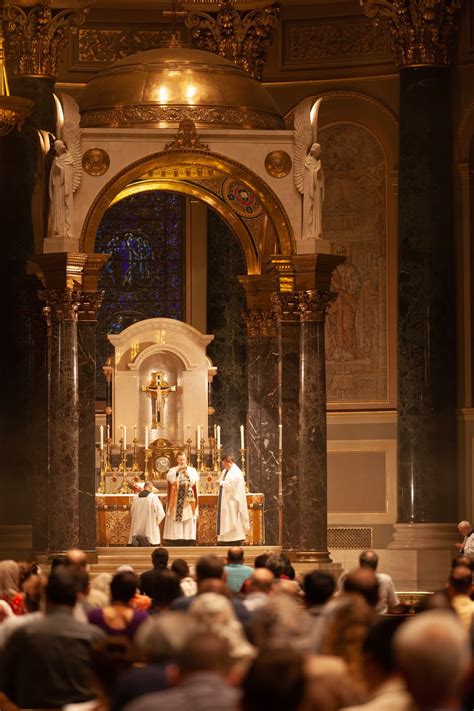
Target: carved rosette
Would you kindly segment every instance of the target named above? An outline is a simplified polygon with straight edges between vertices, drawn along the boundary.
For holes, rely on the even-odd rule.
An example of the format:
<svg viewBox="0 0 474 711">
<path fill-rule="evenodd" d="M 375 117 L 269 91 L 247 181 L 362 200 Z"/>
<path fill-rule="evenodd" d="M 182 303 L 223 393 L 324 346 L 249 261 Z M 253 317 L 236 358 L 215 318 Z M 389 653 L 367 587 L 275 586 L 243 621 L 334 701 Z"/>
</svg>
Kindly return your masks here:
<svg viewBox="0 0 474 711">
<path fill-rule="evenodd" d="M 272 311 L 253 310 L 243 313 L 243 318 L 247 328 L 247 334 L 248 338 L 270 337 L 276 337 L 278 334 L 277 322 L 275 313 Z"/>
<path fill-rule="evenodd" d="M 233 0 L 222 0 L 220 9 L 215 18 L 208 13 L 200 12 L 191 12 L 187 14 L 185 25 L 192 30 L 193 43 L 195 47 L 218 54 L 235 63 L 256 79 L 261 81 L 269 50 L 273 40 L 273 34 L 278 25 L 278 9 L 276 5 L 250 11 L 244 15 L 235 10 Z"/>
<path fill-rule="evenodd" d="M 453 42 L 456 28 L 456 16 L 462 4 L 462 0 L 360 0 L 366 16 L 375 19 L 376 25 L 389 27 L 392 43 L 392 51 L 397 62 L 400 66 L 425 65 L 448 65 L 452 57 Z"/>
<path fill-rule="evenodd" d="M 40 299 L 44 302 L 43 313 L 49 329 L 54 321 L 67 321 L 76 322 L 78 319 L 78 312 L 81 304 L 82 296 L 81 292 L 71 289 L 63 290 L 46 290 L 39 293 Z"/>
<path fill-rule="evenodd" d="M 300 297 L 300 318 L 302 322 L 308 322 L 313 321 L 324 322 L 330 307 L 337 297 L 337 293 L 315 289 L 301 292 Z"/>
<path fill-rule="evenodd" d="M 70 30 L 77 28 L 84 22 L 86 9 L 82 8 L 66 9 L 55 11 L 50 8 L 50 3 L 43 2 L 36 5 L 28 13 L 21 6 L 7 5 L 4 10 L 4 28 L 5 44 L 8 73 L 12 76 L 39 76 L 56 78 L 60 48 L 67 46 Z"/>
<path fill-rule="evenodd" d="M 165 145 L 164 150 L 180 150 L 185 149 L 209 151 L 209 146 L 199 140 L 199 135 L 198 137 L 195 124 L 190 118 L 186 118 L 180 121 L 176 137 L 173 141 Z"/>
</svg>

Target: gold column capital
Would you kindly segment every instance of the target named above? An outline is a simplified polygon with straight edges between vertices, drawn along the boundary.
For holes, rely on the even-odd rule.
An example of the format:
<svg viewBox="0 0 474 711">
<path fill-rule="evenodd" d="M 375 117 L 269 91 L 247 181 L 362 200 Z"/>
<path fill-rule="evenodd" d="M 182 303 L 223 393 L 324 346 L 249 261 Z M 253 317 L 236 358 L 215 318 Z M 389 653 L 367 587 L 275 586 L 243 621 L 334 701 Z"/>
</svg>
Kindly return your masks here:
<svg viewBox="0 0 474 711">
<path fill-rule="evenodd" d="M 399 66 L 440 65 L 449 65 L 452 58 L 453 41 L 456 28 L 456 16 L 462 4 L 462 0 L 359 0 L 363 10 L 367 17 L 374 19 L 376 25 L 388 27 L 391 35 L 393 56 Z"/>
<path fill-rule="evenodd" d="M 54 11 L 47 0 L 40 2 L 20 2 L 16 4 L 5 4 L 3 15 L 6 61 L 9 76 L 17 77 L 22 76 L 56 78 L 60 48 L 67 46 L 70 30 L 75 30 L 84 22 L 86 12 L 92 0 L 72 0 L 54 3 Z"/>
<path fill-rule="evenodd" d="M 257 309 L 247 311 L 242 316 L 247 328 L 247 334 L 249 338 L 268 337 L 276 337 L 278 334 L 278 328 L 276 316 L 273 310 L 267 311 Z"/>
<path fill-rule="evenodd" d="M 37 275 L 46 290 L 56 290 L 73 289 L 86 292 L 96 292 L 98 279 L 100 270 L 111 256 L 107 254 L 62 252 L 35 255 L 28 261 L 28 273 Z"/>
</svg>

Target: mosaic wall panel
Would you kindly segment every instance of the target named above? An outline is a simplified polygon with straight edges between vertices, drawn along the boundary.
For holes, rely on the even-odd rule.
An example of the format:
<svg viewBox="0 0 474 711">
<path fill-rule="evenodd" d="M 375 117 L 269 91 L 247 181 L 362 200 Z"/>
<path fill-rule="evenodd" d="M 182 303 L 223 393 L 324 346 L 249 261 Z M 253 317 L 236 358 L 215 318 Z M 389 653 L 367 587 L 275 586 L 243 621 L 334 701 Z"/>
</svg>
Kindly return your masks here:
<svg viewBox="0 0 474 711">
<path fill-rule="evenodd" d="M 321 130 L 319 138 L 322 146 L 326 186 L 323 216 L 323 234 L 330 241 L 333 253 L 347 256 L 346 262 L 337 268 L 333 275 L 332 288 L 338 296 L 329 313 L 326 324 L 327 392 L 328 403 L 353 403 L 357 406 L 386 403 L 388 399 L 388 342 L 386 193 L 387 171 L 385 157 L 380 145 L 372 133 L 361 126 L 347 123 L 340 123 Z"/>
</svg>

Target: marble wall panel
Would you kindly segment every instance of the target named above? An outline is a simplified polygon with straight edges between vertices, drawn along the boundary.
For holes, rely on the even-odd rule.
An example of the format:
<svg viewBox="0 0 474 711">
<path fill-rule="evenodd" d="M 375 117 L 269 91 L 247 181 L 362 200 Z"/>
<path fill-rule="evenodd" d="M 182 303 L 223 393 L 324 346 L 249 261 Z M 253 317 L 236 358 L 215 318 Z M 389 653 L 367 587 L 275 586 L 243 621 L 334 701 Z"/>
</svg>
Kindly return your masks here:
<svg viewBox="0 0 474 711">
<path fill-rule="evenodd" d="M 83 550 L 90 550 L 95 548 L 96 540 L 95 505 L 95 382 L 96 356 L 96 322 L 79 322 L 77 326 L 78 334 L 78 374 L 79 386 L 78 390 L 79 404 L 79 544 Z"/>
</svg>

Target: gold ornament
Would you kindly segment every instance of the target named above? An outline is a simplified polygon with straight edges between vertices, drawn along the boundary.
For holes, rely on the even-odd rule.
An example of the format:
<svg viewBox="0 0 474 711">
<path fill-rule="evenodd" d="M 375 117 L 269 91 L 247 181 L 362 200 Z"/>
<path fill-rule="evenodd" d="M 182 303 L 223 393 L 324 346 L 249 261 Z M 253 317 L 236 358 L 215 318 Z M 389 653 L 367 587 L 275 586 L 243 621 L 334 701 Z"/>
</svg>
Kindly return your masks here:
<svg viewBox="0 0 474 711">
<path fill-rule="evenodd" d="M 110 166 L 110 157 L 106 151 L 98 147 L 94 147 L 87 150 L 82 159 L 82 165 L 84 169 L 89 175 L 96 176 L 100 176 L 106 173 Z"/>
<path fill-rule="evenodd" d="M 282 150 L 274 150 L 267 155 L 265 159 L 265 167 L 269 175 L 276 178 L 282 178 L 288 175 L 292 167 L 292 161 L 288 153 Z"/>
</svg>

